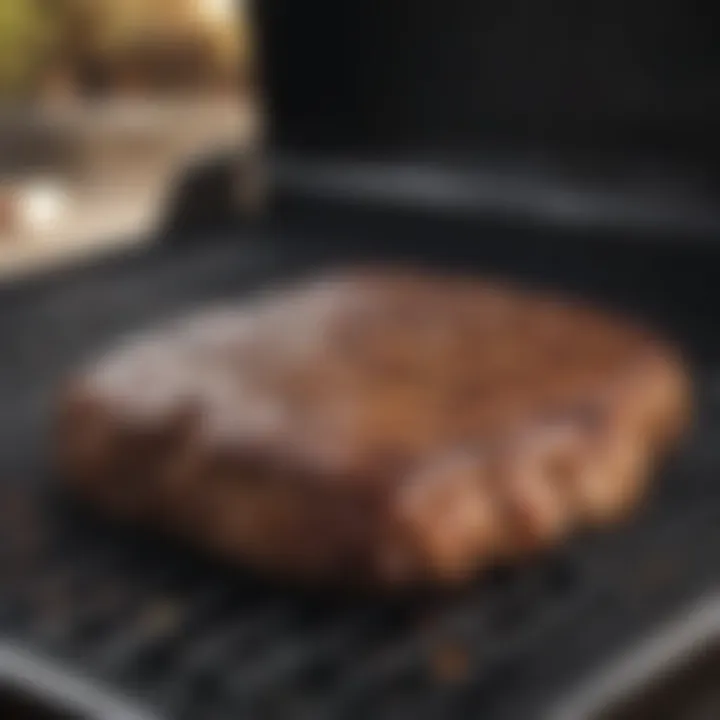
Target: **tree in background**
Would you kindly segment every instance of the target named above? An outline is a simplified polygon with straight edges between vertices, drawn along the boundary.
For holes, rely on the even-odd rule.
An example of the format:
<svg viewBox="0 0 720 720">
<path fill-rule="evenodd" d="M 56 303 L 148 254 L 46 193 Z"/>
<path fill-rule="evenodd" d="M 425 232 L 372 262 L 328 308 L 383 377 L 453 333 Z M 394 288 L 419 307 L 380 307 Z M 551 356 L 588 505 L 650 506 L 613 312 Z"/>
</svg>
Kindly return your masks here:
<svg viewBox="0 0 720 720">
<path fill-rule="evenodd" d="M 227 0 L 63 0 L 72 6 L 70 14 L 73 18 L 69 23 L 81 37 L 75 37 L 68 43 L 70 52 L 77 52 L 77 47 L 83 47 L 82 55 L 74 61 L 90 86 L 96 84 L 116 90 L 143 93 L 208 90 L 238 82 L 246 61 L 245 27 L 235 1 Z"/>
<path fill-rule="evenodd" d="M 246 22 L 235 0 L 0 0 L 0 92 L 7 96 L 36 96 L 59 91 L 72 95 L 102 95 L 115 92 L 150 93 L 180 92 L 235 88 L 241 83 L 249 66 Z"/>
<path fill-rule="evenodd" d="M 5 102 L 22 99 L 31 94 L 40 84 L 45 70 L 53 61 L 58 43 L 58 26 L 54 22 L 46 0 L 0 0 L 0 98 Z"/>
</svg>

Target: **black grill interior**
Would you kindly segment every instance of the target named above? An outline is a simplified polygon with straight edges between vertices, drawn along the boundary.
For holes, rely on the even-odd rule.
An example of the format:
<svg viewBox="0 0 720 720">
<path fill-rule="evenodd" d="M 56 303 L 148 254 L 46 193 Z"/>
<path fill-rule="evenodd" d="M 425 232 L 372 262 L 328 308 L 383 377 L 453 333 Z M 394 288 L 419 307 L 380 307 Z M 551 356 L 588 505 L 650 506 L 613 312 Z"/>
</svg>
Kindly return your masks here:
<svg viewBox="0 0 720 720">
<path fill-rule="evenodd" d="M 558 236 L 538 244 L 509 231 L 488 231 L 485 240 L 458 222 L 369 217 L 335 224 L 330 211 L 317 219 L 235 233 L 223 240 L 201 237 L 182 245 L 165 244 L 143 254 L 2 291 L 0 367 L 2 487 L 0 506 L 0 633 L 99 679 L 121 696 L 135 696 L 166 718 L 438 718 L 451 717 L 534 718 L 567 686 L 682 607 L 682 603 L 714 585 L 720 574 L 720 444 L 720 385 L 712 327 L 714 290 L 703 282 L 714 253 L 709 249 L 675 251 L 617 244 L 574 246 Z M 122 333 L 212 299 L 242 295 L 269 282 L 338 261 L 380 255 L 405 258 L 512 274 L 576 291 L 645 316 L 682 341 L 697 368 L 699 407 L 698 424 L 686 450 L 670 462 L 645 510 L 622 528 L 577 539 L 555 552 L 513 570 L 499 568 L 470 589 L 448 596 L 361 598 L 287 587 L 217 564 L 168 539 L 110 524 L 55 487 L 47 461 L 46 426 L 53 387 L 65 371 Z M 438 236 L 451 238 L 438 257 Z M 686 303 L 676 301 L 682 287 Z"/>
<path fill-rule="evenodd" d="M 720 106 L 717 78 L 719 64 L 716 7 L 698 8 L 678 0 L 588 3 L 557 0 L 553 2 L 448 0 L 441 5 L 431 0 L 416 0 L 411 7 L 396 0 L 374 0 L 348 5 L 326 0 L 263 0 L 254 3 L 261 43 L 263 77 L 272 112 L 274 142 L 285 152 L 312 157 L 334 155 L 356 158 L 360 155 L 417 160 L 440 153 L 449 169 L 459 164 L 485 165 L 489 157 L 504 152 L 575 165 L 588 153 L 590 162 L 579 162 L 586 174 L 597 177 L 610 168 L 620 169 L 619 179 L 638 162 L 651 182 L 664 164 L 676 162 L 675 178 L 702 167 L 705 182 L 718 180 L 714 137 Z"/>
</svg>

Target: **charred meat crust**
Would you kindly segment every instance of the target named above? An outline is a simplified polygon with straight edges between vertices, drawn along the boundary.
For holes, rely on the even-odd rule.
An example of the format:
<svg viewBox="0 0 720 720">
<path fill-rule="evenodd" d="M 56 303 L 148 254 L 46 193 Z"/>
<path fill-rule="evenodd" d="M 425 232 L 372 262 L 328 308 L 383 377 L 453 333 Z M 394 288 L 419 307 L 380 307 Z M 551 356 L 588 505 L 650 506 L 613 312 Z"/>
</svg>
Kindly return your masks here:
<svg viewBox="0 0 720 720">
<path fill-rule="evenodd" d="M 397 585 L 462 582 L 490 563 L 534 552 L 585 526 L 612 523 L 637 506 L 656 460 L 678 440 L 690 414 L 688 380 L 681 360 L 671 348 L 629 323 L 574 304 L 493 283 L 378 270 L 333 275 L 238 307 L 213 310 L 132 340 L 71 380 L 58 406 L 57 458 L 66 480 L 110 513 L 167 528 L 230 559 L 284 575 L 341 582 Z"/>
</svg>

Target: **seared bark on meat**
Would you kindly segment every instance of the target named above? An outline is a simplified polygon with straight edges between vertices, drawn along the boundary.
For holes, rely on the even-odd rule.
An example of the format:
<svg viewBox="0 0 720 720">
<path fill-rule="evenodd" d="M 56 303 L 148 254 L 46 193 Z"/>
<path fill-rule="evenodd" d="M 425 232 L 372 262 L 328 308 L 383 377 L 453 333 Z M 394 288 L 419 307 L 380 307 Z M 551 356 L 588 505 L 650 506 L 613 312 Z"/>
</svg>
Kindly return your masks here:
<svg viewBox="0 0 720 720">
<path fill-rule="evenodd" d="M 576 304 L 497 284 L 416 273 L 372 270 L 334 275 L 234 307 L 212 310 L 132 340 L 71 380 L 61 402 L 58 435 L 59 464 L 70 482 L 111 512 L 168 528 L 230 558 L 279 573 L 332 581 L 399 585 L 462 581 L 490 562 L 535 551 L 565 537 L 578 527 L 614 521 L 636 505 L 657 458 L 678 439 L 688 417 L 688 381 L 681 362 L 671 349 L 641 329 Z"/>
</svg>

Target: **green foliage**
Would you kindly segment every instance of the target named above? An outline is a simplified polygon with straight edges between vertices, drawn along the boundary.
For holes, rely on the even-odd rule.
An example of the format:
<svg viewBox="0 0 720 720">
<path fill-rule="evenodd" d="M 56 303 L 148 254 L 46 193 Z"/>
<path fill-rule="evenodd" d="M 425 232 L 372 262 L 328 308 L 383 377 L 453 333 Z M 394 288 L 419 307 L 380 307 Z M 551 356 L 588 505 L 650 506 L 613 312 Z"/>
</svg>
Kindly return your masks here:
<svg viewBox="0 0 720 720">
<path fill-rule="evenodd" d="M 9 99 L 29 92 L 48 61 L 57 38 L 57 29 L 50 6 L 45 0 L 0 0 L 0 99 Z"/>
</svg>

